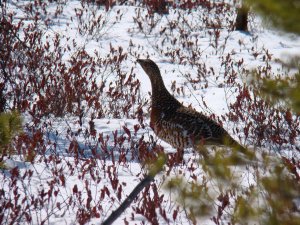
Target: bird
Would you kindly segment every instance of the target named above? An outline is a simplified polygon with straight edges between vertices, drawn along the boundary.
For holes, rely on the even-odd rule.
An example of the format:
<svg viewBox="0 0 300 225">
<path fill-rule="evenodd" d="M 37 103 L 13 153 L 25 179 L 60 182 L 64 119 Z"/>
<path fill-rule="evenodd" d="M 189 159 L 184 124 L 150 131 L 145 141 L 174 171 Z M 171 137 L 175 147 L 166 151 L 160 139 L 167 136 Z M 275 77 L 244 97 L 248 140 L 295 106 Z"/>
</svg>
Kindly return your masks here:
<svg viewBox="0 0 300 225">
<path fill-rule="evenodd" d="M 150 79 L 152 91 L 151 100 L 150 125 L 156 136 L 168 143 L 173 147 L 177 149 L 178 155 L 179 158 L 183 159 L 184 150 L 185 148 L 204 149 L 203 146 L 209 146 L 213 145 L 218 146 L 227 146 L 235 149 L 249 156 L 249 150 L 233 139 L 230 135 L 222 126 L 212 119 L 204 114 L 193 109 L 185 106 L 176 99 L 167 89 L 164 83 L 159 69 L 156 63 L 149 59 L 137 59 L 137 61 Z M 250 157 L 254 156 L 250 151 Z"/>
</svg>

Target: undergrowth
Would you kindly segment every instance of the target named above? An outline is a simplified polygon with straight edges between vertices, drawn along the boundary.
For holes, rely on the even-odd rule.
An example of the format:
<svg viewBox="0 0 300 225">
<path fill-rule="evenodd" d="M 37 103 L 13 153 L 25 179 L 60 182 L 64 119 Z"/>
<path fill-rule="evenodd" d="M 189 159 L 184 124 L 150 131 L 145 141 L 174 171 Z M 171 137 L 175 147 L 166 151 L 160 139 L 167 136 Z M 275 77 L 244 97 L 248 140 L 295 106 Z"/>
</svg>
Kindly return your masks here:
<svg viewBox="0 0 300 225">
<path fill-rule="evenodd" d="M 11 142 L 0 147 L 14 151 L 1 150 L 0 163 L 6 163 L 7 169 L 1 170 L 0 197 L 0 224 L 49 224 L 54 219 L 74 215 L 75 222 L 79 224 L 102 221 L 123 201 L 136 180 L 127 180 L 126 175 L 142 179 L 149 163 L 155 161 L 160 153 L 164 151 L 148 128 L 149 96 L 144 94 L 136 72 L 135 58 L 147 55 L 151 57 L 163 58 L 166 62 L 181 66 L 176 74 L 182 78 L 181 83 L 174 80 L 170 86 L 171 92 L 177 97 L 191 96 L 194 92 L 207 90 L 211 87 L 225 89 L 229 111 L 223 116 L 209 115 L 219 122 L 232 128 L 229 132 L 233 134 L 244 144 L 252 146 L 256 151 L 262 147 L 273 153 L 293 152 L 291 158 L 286 157 L 273 168 L 266 157 L 260 171 L 257 165 L 248 167 L 243 171 L 248 175 L 241 180 L 249 185 L 241 186 L 237 174 L 241 173 L 240 169 L 224 165 L 216 152 L 215 168 L 206 165 L 195 151 L 189 151 L 189 158 L 181 165 L 176 165 L 171 155 L 163 173 L 142 193 L 131 208 L 131 214 L 123 219 L 125 225 L 141 216 L 151 224 L 167 223 L 172 224 L 189 223 L 196 224 L 200 217 L 219 225 L 225 220 L 229 224 L 238 224 L 244 218 L 262 223 L 260 216 L 269 221 L 290 221 L 272 214 L 272 210 L 289 216 L 297 210 L 292 203 L 299 180 L 299 158 L 293 156 L 299 153 L 299 116 L 281 105 L 272 105 L 257 94 L 255 83 L 248 82 L 249 71 L 245 61 L 260 59 L 256 73 L 262 78 L 274 76 L 272 68 L 273 59 L 268 50 L 259 48 L 254 35 L 250 38 L 254 45 L 249 49 L 244 42 L 239 42 L 239 49 L 229 49 L 230 39 L 234 32 L 235 7 L 223 2 L 199 1 L 188 1 L 176 4 L 169 1 L 48 1 L 1 1 L 0 42 L 0 111 L 19 111 L 24 118 L 23 131 L 15 136 Z M 125 15 L 124 5 L 134 5 L 133 26 L 127 31 L 132 35 L 142 35 L 154 51 L 141 54 L 143 46 L 130 40 L 127 50 L 111 41 L 104 49 L 103 44 L 112 29 L 121 22 Z M 102 131 L 111 123 L 109 119 L 125 119 L 134 122 L 118 127 L 113 131 Z M 62 32 L 56 32 L 59 23 L 64 23 L 69 32 L 75 32 L 80 41 Z M 198 100 L 206 113 L 211 111 L 202 98 Z M 70 23 L 67 19 L 66 7 L 73 10 Z M 90 50 L 90 43 L 99 44 L 100 48 Z M 288 196 L 278 197 L 276 191 L 286 192 Z M 238 51 L 248 53 L 249 57 L 239 56 Z M 287 207 L 276 205 L 276 201 L 286 203 Z M 265 200 L 259 204 L 257 195 Z M 220 62 L 216 66 L 209 59 Z M 278 179 L 274 180 L 272 174 L 278 175 Z M 203 41 L 210 44 L 204 47 Z M 194 199 L 202 201 L 196 204 Z"/>
</svg>

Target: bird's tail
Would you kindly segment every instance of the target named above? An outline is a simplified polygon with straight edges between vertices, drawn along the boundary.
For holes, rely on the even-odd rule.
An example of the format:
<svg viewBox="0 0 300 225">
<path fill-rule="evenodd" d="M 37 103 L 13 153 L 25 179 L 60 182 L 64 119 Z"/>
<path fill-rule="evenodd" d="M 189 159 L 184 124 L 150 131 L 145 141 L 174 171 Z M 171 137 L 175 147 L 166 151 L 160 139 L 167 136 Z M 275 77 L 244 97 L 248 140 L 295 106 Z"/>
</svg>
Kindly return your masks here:
<svg viewBox="0 0 300 225">
<path fill-rule="evenodd" d="M 210 138 L 203 141 L 199 141 L 195 144 L 194 148 L 205 158 L 203 159 L 209 159 L 209 152 L 207 148 L 204 146 L 226 146 L 231 148 L 229 159 L 234 164 L 247 164 L 252 162 L 255 161 L 256 157 L 255 152 L 248 148 L 243 146 L 232 138 L 229 134 L 227 134 L 222 138 L 224 139 L 218 138 Z"/>
<path fill-rule="evenodd" d="M 231 147 L 233 151 L 233 153 L 243 153 L 244 157 L 245 155 L 248 160 L 253 160 L 257 157 L 255 157 L 255 152 L 254 152 L 246 147 L 243 146 L 235 140 L 230 136 L 229 135 L 224 138 L 224 145 Z"/>
</svg>

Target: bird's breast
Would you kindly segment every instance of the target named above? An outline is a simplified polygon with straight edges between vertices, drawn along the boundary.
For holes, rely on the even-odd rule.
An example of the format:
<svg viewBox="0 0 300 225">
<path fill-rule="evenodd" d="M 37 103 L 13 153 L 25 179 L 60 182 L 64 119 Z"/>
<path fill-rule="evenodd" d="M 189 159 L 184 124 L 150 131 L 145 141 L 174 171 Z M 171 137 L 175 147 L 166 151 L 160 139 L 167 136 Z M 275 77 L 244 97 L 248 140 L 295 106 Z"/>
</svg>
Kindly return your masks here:
<svg viewBox="0 0 300 225">
<path fill-rule="evenodd" d="M 169 121 L 164 119 L 164 114 L 159 115 L 161 116 L 155 117 L 157 116 L 152 116 L 150 122 L 150 126 L 154 132 L 158 137 L 171 145 L 172 147 L 181 149 L 188 148 L 193 146 L 193 139 L 187 130 L 186 130 L 179 124 L 173 123 Z"/>
</svg>

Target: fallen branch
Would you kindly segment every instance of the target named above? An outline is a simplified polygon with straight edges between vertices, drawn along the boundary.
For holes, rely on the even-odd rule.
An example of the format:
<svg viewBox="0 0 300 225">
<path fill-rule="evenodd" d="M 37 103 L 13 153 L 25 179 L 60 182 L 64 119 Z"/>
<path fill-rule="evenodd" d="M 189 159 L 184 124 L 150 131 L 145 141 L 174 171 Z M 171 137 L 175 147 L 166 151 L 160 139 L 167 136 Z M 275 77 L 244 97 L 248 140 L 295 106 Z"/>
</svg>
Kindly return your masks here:
<svg viewBox="0 0 300 225">
<path fill-rule="evenodd" d="M 128 208 L 133 201 L 143 189 L 149 185 L 154 179 L 154 178 L 162 169 L 166 162 L 166 158 L 165 155 L 160 155 L 155 163 L 151 165 L 150 166 L 149 174 L 146 176 L 144 178 L 133 190 L 120 206 L 114 211 L 110 214 L 110 216 L 101 224 L 104 225 L 110 225 Z"/>
<path fill-rule="evenodd" d="M 109 225 L 113 223 L 130 205 L 132 202 L 144 188 L 148 186 L 154 179 L 154 177 L 147 175 L 134 189 L 121 205 L 114 211 L 110 214 L 110 216 L 101 224 L 104 225 Z"/>
</svg>

